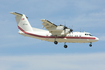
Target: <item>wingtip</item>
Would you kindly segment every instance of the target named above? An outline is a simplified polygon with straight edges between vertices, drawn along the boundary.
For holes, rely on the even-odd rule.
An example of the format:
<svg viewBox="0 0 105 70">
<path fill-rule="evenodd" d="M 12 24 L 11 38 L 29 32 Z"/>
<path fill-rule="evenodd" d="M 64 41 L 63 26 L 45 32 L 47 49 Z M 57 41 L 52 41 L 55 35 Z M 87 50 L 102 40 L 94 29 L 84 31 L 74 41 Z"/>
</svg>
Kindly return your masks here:
<svg viewBox="0 0 105 70">
<path fill-rule="evenodd" d="M 42 22 L 46 20 L 47 19 L 41 19 Z"/>
<path fill-rule="evenodd" d="M 15 12 L 10 12 L 8 13 L 13 14 Z"/>
<path fill-rule="evenodd" d="M 47 20 L 45 19 L 40 19 L 43 20 Z"/>
</svg>

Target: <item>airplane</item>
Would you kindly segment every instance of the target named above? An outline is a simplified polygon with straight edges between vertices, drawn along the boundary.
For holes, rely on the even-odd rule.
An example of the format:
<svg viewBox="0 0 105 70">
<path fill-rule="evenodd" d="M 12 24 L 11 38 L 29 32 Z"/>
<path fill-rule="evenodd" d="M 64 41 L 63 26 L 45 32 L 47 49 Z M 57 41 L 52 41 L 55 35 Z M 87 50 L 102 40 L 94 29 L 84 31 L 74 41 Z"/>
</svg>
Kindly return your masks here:
<svg viewBox="0 0 105 70">
<path fill-rule="evenodd" d="M 59 43 L 64 42 L 64 48 L 65 48 L 69 47 L 65 44 L 68 43 L 90 43 L 89 46 L 92 47 L 92 42 L 95 42 L 99 40 L 100 39 L 96 37 L 91 35 L 90 33 L 86 32 L 73 32 L 73 29 L 71 29 L 65 26 L 61 25 L 57 25 L 45 19 L 41 19 L 42 23 L 43 21 L 42 25 L 48 30 L 39 29 L 37 28 L 33 28 L 30 24 L 28 20 L 28 17 L 23 14 L 15 12 L 9 12 L 17 17 L 15 17 L 18 27 L 19 31 L 18 33 L 21 35 L 30 37 L 38 39 L 47 41 L 52 42 L 57 45 L 58 43 L 59 41 Z"/>
</svg>

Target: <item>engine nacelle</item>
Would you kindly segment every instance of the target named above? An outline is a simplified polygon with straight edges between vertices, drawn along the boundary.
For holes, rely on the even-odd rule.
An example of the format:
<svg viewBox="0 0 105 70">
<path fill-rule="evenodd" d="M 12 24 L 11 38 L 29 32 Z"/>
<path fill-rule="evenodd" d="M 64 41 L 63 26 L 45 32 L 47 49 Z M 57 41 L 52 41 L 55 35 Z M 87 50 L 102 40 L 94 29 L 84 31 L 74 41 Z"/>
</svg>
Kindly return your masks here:
<svg viewBox="0 0 105 70">
<path fill-rule="evenodd" d="M 65 35 L 69 33 L 70 33 L 70 29 L 65 29 L 61 34 L 61 35 Z"/>
<path fill-rule="evenodd" d="M 70 29 L 66 29 L 65 28 L 64 33 L 70 33 Z"/>
<path fill-rule="evenodd" d="M 56 26 L 58 27 L 54 27 L 46 28 L 50 31 L 63 31 L 64 30 L 64 26 Z"/>
<path fill-rule="evenodd" d="M 45 28 L 49 30 L 49 32 L 53 34 L 54 35 L 60 36 L 64 36 L 70 33 L 71 32 L 73 31 L 65 26 L 56 26 L 58 27 L 53 27 Z"/>
</svg>

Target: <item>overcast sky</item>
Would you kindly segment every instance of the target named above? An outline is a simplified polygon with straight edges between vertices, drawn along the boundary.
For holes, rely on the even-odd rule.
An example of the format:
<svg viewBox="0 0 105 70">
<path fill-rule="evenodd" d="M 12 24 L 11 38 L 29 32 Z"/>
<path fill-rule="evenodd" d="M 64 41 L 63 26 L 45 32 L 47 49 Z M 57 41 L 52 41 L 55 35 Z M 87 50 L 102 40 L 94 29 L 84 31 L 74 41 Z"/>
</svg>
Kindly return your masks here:
<svg viewBox="0 0 105 70">
<path fill-rule="evenodd" d="M 105 0 L 27 0 L 29 1 L 21 0 L 0 0 L 0 70 L 105 70 Z M 62 25 L 70 26 L 75 31 L 82 31 L 89 32 L 93 35 L 99 38 L 100 40 L 97 42 L 92 43 L 92 48 L 89 47 L 89 43 L 67 43 L 68 47 L 66 50 L 64 47 L 64 43 L 60 43 L 57 45 L 56 45 L 52 42 L 40 41 L 42 40 L 34 39 L 29 37 L 25 37 L 21 35 L 18 34 L 18 30 L 15 18 L 16 17 L 8 12 L 17 12 L 25 14 L 28 18 L 29 21 L 33 28 L 34 27 L 43 29 L 42 28 L 42 22 L 39 20 L 44 19 L 46 19 L 52 22 L 57 25 L 63 24 Z"/>
</svg>

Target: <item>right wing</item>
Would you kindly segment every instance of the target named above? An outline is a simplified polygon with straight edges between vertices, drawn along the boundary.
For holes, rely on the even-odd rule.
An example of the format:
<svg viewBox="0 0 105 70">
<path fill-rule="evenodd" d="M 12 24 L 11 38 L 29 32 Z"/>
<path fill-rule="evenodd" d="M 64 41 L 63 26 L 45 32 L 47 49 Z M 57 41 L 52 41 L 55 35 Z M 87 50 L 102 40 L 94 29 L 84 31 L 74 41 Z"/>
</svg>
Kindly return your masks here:
<svg viewBox="0 0 105 70">
<path fill-rule="evenodd" d="M 41 24 L 54 36 L 64 36 L 68 34 L 69 32 L 70 34 L 70 29 L 65 26 L 62 25 L 58 26 L 47 20 L 43 19 L 40 21 L 44 22 Z"/>
<path fill-rule="evenodd" d="M 40 21 L 44 22 L 42 24 L 53 36 L 57 36 L 55 35 L 60 36 L 68 34 L 70 29 L 68 30 L 67 26 L 66 28 L 63 26 L 62 25 L 58 26 L 47 20 L 43 19 Z"/>
<path fill-rule="evenodd" d="M 59 31 L 58 29 L 57 31 L 58 26 L 49 21 L 45 19 L 40 20 L 44 23 L 41 24 L 54 36 L 57 35 L 57 36 L 62 34 L 60 33 L 64 30 Z"/>
<path fill-rule="evenodd" d="M 44 19 L 40 20 L 44 23 L 41 24 L 47 29 L 52 27 L 56 27 L 58 26 L 49 21 Z"/>
</svg>

